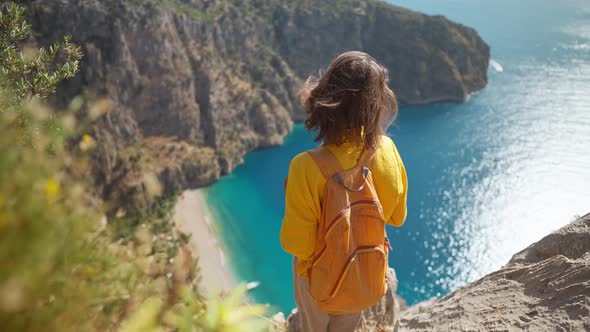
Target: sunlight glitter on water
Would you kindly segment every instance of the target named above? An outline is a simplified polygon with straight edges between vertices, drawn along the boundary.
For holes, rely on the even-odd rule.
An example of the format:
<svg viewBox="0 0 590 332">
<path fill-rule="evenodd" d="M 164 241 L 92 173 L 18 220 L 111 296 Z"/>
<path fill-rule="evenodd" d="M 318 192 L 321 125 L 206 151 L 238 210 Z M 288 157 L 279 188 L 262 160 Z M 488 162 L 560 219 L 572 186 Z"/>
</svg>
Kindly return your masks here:
<svg viewBox="0 0 590 332">
<path fill-rule="evenodd" d="M 496 125 L 491 126 L 487 135 L 491 138 L 489 151 L 479 160 L 457 172 L 453 188 L 458 195 L 446 194 L 447 206 L 466 211 L 456 214 L 450 247 L 455 247 L 455 261 L 451 269 L 441 269 L 432 271 L 446 282 L 445 288 L 453 289 L 494 270 L 506 263 L 514 253 L 547 234 L 547 230 L 554 230 L 590 210 L 590 64 L 583 63 L 572 67 L 523 66 L 522 70 L 533 74 L 515 84 L 521 88 L 522 94 L 513 94 L 501 103 L 512 106 L 513 111 L 505 113 L 505 119 Z M 480 178 L 475 186 L 471 187 L 461 182 L 469 174 L 481 175 L 484 168 L 489 175 Z M 473 199 L 460 199 L 466 195 Z"/>
</svg>

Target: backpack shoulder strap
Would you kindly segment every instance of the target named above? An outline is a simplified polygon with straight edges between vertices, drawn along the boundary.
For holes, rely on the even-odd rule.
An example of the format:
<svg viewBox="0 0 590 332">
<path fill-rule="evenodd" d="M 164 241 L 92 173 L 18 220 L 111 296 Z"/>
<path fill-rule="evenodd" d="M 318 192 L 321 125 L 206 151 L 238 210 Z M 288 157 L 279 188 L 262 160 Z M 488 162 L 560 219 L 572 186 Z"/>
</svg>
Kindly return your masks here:
<svg viewBox="0 0 590 332">
<path fill-rule="evenodd" d="M 317 148 L 309 151 L 307 151 L 320 169 L 325 179 L 328 180 L 335 174 L 342 171 L 343 169 L 340 163 L 336 157 L 326 146 L 321 146 Z"/>
<path fill-rule="evenodd" d="M 358 160 L 356 166 L 363 166 L 370 169 L 372 165 L 375 156 L 378 150 L 379 149 L 369 149 L 363 148 Z"/>
</svg>

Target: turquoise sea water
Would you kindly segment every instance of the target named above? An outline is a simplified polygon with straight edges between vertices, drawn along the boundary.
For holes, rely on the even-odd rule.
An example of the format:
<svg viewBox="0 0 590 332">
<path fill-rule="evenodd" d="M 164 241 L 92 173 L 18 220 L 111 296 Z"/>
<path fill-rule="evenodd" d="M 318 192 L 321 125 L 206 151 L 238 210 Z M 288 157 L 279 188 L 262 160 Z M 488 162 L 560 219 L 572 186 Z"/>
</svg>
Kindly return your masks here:
<svg viewBox="0 0 590 332">
<path fill-rule="evenodd" d="M 502 266 L 516 252 L 555 229 L 590 211 L 590 1 L 584 0 L 479 0 L 402 0 L 394 3 L 431 14 L 441 14 L 476 29 L 492 48 L 492 58 L 500 65 L 490 69 L 489 86 L 463 104 L 444 104 L 402 108 L 398 119 L 389 132 L 396 143 L 406 166 L 409 179 L 408 219 L 403 227 L 387 229 L 395 249 L 389 262 L 397 271 L 400 282 L 399 292 L 410 304 L 434 296 L 441 296 Z M 299 124 L 282 146 L 253 152 L 235 172 L 205 190 L 208 202 L 216 213 L 237 274 L 244 280 L 262 282 L 253 295 L 258 301 L 269 303 L 288 313 L 294 305 L 291 284 L 291 257 L 280 249 L 279 233 L 284 206 L 283 185 L 290 159 L 298 153 L 316 145 Z"/>
</svg>

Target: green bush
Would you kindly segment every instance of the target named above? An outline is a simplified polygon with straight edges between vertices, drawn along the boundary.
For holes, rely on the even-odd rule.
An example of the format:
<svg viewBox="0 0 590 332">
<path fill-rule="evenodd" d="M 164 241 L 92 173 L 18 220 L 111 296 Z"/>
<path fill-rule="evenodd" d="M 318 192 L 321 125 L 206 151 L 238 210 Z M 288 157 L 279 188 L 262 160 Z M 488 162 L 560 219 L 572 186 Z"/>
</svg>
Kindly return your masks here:
<svg viewBox="0 0 590 332">
<path fill-rule="evenodd" d="M 266 328 L 262 306 L 241 304 L 245 290 L 243 285 L 227 297 L 202 298 L 196 289 L 197 274 L 195 262 L 185 250 L 179 251 L 179 247 L 189 239 L 179 234 L 177 242 L 149 242 L 155 233 L 165 240 L 173 233 L 168 218 L 169 212 L 175 201 L 175 197 L 159 200 L 152 208 L 130 215 L 123 231 L 107 221 L 101 200 L 93 195 L 94 191 L 86 177 L 89 169 L 87 153 L 101 143 L 80 131 L 87 127 L 80 124 L 78 111 L 84 108 L 82 99 L 74 99 L 69 110 L 56 112 L 31 97 L 43 97 L 55 90 L 56 83 L 77 73 L 77 47 L 65 39 L 63 44 L 54 44 L 47 53 L 39 51 L 39 57 L 28 58 L 15 48 L 16 42 L 25 38 L 30 28 L 23 19 L 23 7 L 5 3 L 0 9 L 0 65 L 0 175 L 0 328 L 4 331 L 260 331 Z M 65 51 L 66 61 L 61 63 L 53 55 L 59 47 Z M 87 106 L 90 110 L 105 109 L 105 100 Z M 120 241 L 123 232 L 131 241 Z M 144 251 L 145 242 L 151 243 L 152 247 Z M 138 228 L 139 223 L 150 227 Z"/>
<path fill-rule="evenodd" d="M 64 135 L 70 134 L 64 129 L 55 131 L 53 126 L 67 115 L 59 116 L 39 106 L 28 105 L 12 112 L 1 111 L 0 116 L 0 187 L 0 325 L 8 331 L 66 330 L 78 326 L 87 327 L 94 317 L 124 301 L 136 290 L 131 281 L 138 278 L 140 271 L 129 263 L 123 265 L 116 254 L 109 251 L 105 230 L 100 228 L 101 215 L 98 209 L 92 207 L 94 200 L 88 193 L 84 183 L 75 180 L 66 170 L 75 168 L 85 163 L 82 159 L 74 160 L 64 147 Z M 34 137 L 34 144 L 17 144 L 28 137 Z M 21 126 L 21 118 L 27 118 L 30 125 Z"/>
</svg>

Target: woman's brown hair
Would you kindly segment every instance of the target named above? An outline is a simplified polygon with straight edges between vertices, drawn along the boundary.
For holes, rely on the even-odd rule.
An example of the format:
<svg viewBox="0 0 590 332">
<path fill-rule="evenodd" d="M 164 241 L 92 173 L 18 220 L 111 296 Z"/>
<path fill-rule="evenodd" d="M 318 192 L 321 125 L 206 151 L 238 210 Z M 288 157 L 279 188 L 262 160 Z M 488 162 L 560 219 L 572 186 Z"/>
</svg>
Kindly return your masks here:
<svg viewBox="0 0 590 332">
<path fill-rule="evenodd" d="M 378 135 L 384 134 L 387 128 L 393 121 L 397 115 L 398 107 L 394 93 L 388 87 L 388 70 L 368 54 L 356 51 L 342 53 L 334 59 L 325 72 L 318 77 L 312 75 L 306 81 L 300 93 L 301 102 L 307 115 L 305 126 L 308 130 L 316 132 L 315 141 L 338 145 L 346 141 L 358 146 L 371 149 L 378 147 Z"/>
</svg>

